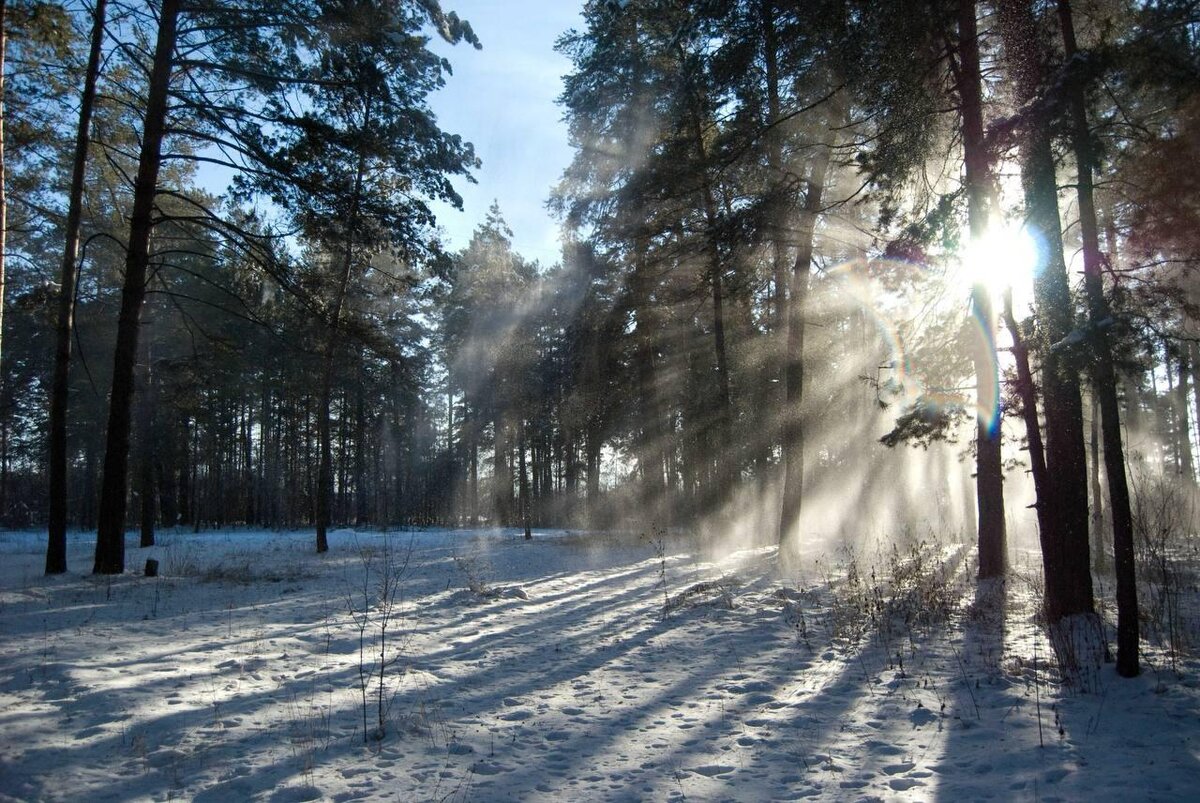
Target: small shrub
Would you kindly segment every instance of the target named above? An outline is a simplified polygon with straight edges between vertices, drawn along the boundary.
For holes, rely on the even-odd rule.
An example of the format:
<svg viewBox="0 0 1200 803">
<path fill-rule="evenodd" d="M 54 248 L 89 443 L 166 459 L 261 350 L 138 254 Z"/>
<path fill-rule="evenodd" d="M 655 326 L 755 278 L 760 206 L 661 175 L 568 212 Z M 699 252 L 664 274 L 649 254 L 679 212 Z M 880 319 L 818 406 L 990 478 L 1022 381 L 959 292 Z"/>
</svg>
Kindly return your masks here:
<svg viewBox="0 0 1200 803">
<path fill-rule="evenodd" d="M 406 579 L 413 550 L 411 541 L 406 549 L 398 549 L 386 534 L 379 549 L 359 546 L 358 550 L 362 567 L 361 583 L 346 595 L 347 610 L 358 634 L 358 677 L 364 742 L 380 741 L 387 736 L 391 702 L 389 670 L 399 661 L 401 650 L 398 646 L 395 630 L 400 616 L 402 582 Z M 369 729 L 368 720 L 373 706 L 375 727 Z"/>
<path fill-rule="evenodd" d="M 1194 535 L 1197 509 L 1194 491 L 1179 480 L 1136 467 L 1132 472 L 1132 506 L 1136 558 L 1137 562 L 1140 622 L 1145 638 L 1165 649 L 1172 668 L 1177 670 L 1179 654 L 1200 644 L 1200 623 L 1194 610 L 1188 610 L 1184 604 L 1187 588 L 1195 586 L 1195 570 L 1199 546 Z"/>
<path fill-rule="evenodd" d="M 839 582 L 827 581 L 833 597 L 829 613 L 832 636 L 853 639 L 871 632 L 877 633 L 887 644 L 896 633 L 911 632 L 914 627 L 947 621 L 957 608 L 961 590 L 955 580 L 955 560 L 947 560 L 947 551 L 935 541 L 921 540 L 903 549 L 895 543 L 880 555 L 877 563 L 864 572 L 857 556 L 849 552 L 845 564 L 845 574 Z"/>
<path fill-rule="evenodd" d="M 476 555 L 470 555 L 464 556 L 456 554 L 453 558 L 455 566 L 463 577 L 467 588 L 474 594 L 481 597 L 491 597 L 495 594 L 489 579 L 490 569 L 483 560 Z"/>
</svg>

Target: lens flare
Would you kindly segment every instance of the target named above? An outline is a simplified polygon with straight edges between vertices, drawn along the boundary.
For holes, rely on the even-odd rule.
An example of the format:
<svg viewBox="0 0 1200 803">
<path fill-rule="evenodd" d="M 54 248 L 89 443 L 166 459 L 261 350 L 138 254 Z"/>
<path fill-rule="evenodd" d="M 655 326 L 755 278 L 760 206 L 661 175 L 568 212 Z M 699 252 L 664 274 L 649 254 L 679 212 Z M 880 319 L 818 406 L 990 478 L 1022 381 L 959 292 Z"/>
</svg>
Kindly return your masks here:
<svg viewBox="0 0 1200 803">
<path fill-rule="evenodd" d="M 984 319 L 981 308 L 973 305 L 970 320 L 971 336 L 977 339 L 980 359 L 987 364 L 978 371 L 976 394 L 976 409 L 977 419 L 985 428 L 990 438 L 994 438 L 999 431 L 1001 416 L 999 384 L 999 368 L 995 340 L 995 322 Z"/>
</svg>

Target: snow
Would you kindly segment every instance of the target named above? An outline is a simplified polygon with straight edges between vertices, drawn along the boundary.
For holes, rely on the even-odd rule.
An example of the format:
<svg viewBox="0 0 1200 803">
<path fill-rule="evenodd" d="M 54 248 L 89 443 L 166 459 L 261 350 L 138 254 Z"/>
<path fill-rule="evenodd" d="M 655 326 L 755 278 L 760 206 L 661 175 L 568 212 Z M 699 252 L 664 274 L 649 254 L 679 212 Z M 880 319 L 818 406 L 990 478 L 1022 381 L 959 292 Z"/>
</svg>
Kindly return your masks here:
<svg viewBox="0 0 1200 803">
<path fill-rule="evenodd" d="M 331 533 L 329 554 L 312 555 L 312 533 L 243 531 L 165 534 L 147 551 L 130 536 L 126 576 L 89 576 L 92 536 L 71 535 L 69 575 L 45 579 L 39 533 L 0 534 L 0 800 L 435 800 L 440 801 L 685 800 L 1180 800 L 1195 796 L 1200 768 L 1200 661 L 1188 657 L 1172 672 L 1160 655 L 1137 680 L 1118 679 L 1110 663 L 1095 668 L 1088 694 L 1060 682 L 1035 615 L 1033 560 L 1003 586 L 974 587 L 969 550 L 951 545 L 939 553 L 953 598 L 940 619 L 931 588 L 871 585 L 864 562 L 855 581 L 845 560 L 826 558 L 782 577 L 769 547 L 704 555 L 681 540 L 649 540 L 632 535 L 535 531 L 531 542 L 510 530 Z M 384 647 L 384 733 L 379 737 L 379 579 L 399 580 Z M 144 578 L 139 569 L 148 556 L 159 559 L 162 577 Z"/>
</svg>

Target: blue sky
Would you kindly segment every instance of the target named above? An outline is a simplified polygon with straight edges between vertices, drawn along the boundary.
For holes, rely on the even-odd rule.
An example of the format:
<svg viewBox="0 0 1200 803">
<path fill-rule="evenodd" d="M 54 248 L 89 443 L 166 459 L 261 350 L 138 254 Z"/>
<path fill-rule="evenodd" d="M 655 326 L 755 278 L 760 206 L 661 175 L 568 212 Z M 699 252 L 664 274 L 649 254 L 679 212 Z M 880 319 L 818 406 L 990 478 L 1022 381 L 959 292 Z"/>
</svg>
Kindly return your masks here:
<svg viewBox="0 0 1200 803">
<path fill-rule="evenodd" d="M 450 60 L 454 73 L 447 78 L 447 86 L 429 99 L 442 129 L 460 135 L 474 144 L 483 166 L 476 174 L 478 185 L 456 180 L 456 188 L 465 200 L 463 213 L 441 203 L 434 207 L 451 249 L 464 247 L 495 199 L 514 233 L 514 246 L 520 254 L 548 266 L 560 258 L 557 224 L 544 207 L 549 192 L 572 157 L 565 126 L 561 121 L 562 110 L 555 102 L 562 89 L 561 76 L 569 70 L 570 63 L 552 49 L 557 38 L 569 28 L 580 26 L 579 9 L 583 0 L 442 0 L 442 7 L 469 21 L 484 46 L 480 51 L 464 45 L 449 47 L 438 41 L 432 47 Z"/>
</svg>

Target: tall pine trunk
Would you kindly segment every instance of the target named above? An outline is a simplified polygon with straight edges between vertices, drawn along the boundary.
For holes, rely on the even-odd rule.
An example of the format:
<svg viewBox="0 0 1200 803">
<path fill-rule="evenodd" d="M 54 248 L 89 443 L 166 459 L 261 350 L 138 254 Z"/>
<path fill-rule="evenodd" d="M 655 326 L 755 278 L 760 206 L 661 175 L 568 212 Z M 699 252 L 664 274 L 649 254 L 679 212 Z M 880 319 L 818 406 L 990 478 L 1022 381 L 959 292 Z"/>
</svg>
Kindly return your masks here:
<svg viewBox="0 0 1200 803">
<path fill-rule="evenodd" d="M 651 296 L 652 280 L 643 242 L 639 241 L 635 248 L 633 274 L 631 284 L 632 303 L 635 315 L 634 344 L 634 360 L 640 410 L 639 414 L 642 430 L 638 451 L 639 466 L 642 480 L 643 504 L 654 510 L 667 504 L 664 476 L 666 433 L 663 420 L 664 416 L 659 393 L 656 354 L 660 319 L 653 307 Z"/>
<path fill-rule="evenodd" d="M 96 91 L 106 15 L 107 0 L 97 0 L 94 11 L 89 53 L 79 114 L 65 228 L 65 243 L 60 269 L 60 290 L 57 309 L 55 359 L 50 398 L 48 460 L 49 485 L 48 492 L 48 540 L 45 569 L 46 574 L 57 574 L 67 571 L 66 538 L 68 495 L 67 456 L 67 412 L 69 404 L 69 370 L 74 322 L 75 290 L 78 273 L 78 246 L 82 213 L 82 200 L 90 135 L 90 124 Z"/>
<path fill-rule="evenodd" d="M 1189 386 L 1190 382 L 1189 351 L 1185 344 L 1178 344 L 1178 382 L 1175 388 L 1174 404 L 1176 411 L 1175 417 L 1177 422 L 1176 435 L 1180 460 L 1180 473 L 1184 482 L 1189 485 L 1195 485 L 1195 472 L 1189 416 Z"/>
<path fill-rule="evenodd" d="M 501 526 L 511 525 L 513 490 L 512 486 L 511 465 L 509 460 L 510 446 L 508 439 L 508 432 L 503 412 L 497 412 L 493 422 L 494 433 L 493 466 L 493 514 L 495 523 Z"/>
<path fill-rule="evenodd" d="M 999 406 L 999 381 L 994 336 L 996 326 L 992 298 L 986 285 L 976 283 L 971 294 L 977 324 L 978 341 L 972 349 L 977 391 L 976 466 L 977 539 L 979 560 L 978 575 L 980 579 L 1001 576 L 1006 570 L 1006 536 L 1001 449 L 1001 418 Z M 959 0 L 960 99 L 969 224 L 972 239 L 978 241 L 987 231 L 991 183 L 989 157 L 984 138 L 980 61 L 975 0 Z"/>
<path fill-rule="evenodd" d="M 179 10 L 179 0 L 163 0 L 147 99 L 138 169 L 135 184 L 121 305 L 118 321 L 94 568 L 93 574 L 114 574 L 124 572 L 124 530 L 126 518 L 130 422 L 140 315 L 145 293 L 157 182 L 166 120 L 168 93 Z"/>
<path fill-rule="evenodd" d="M 1047 495 L 1040 494 L 1037 503 L 1045 516 L 1041 536 L 1045 582 L 1045 608 L 1049 621 L 1055 622 L 1069 615 L 1093 612 L 1093 591 L 1089 557 L 1086 463 L 1078 366 L 1065 340 L 1075 329 L 1074 310 L 1063 252 L 1055 167 L 1049 123 L 1037 102 L 1044 87 L 1044 55 L 1039 32 L 1029 0 L 1002 0 L 999 4 L 999 20 L 1009 73 L 1016 86 L 1016 98 L 1024 117 L 1019 152 L 1028 226 L 1041 247 L 1041 263 L 1037 268 L 1034 290 L 1039 319 L 1042 390 L 1044 400 Z"/>
<path fill-rule="evenodd" d="M 5 108 L 6 92 L 5 77 L 6 71 L 8 15 L 7 0 L 0 0 L 0 388 L 3 384 L 3 338 L 4 308 L 6 296 L 7 212 L 7 188 L 5 124 L 6 113 Z M 6 507 L 0 507 L 0 517 L 7 513 Z"/>
<path fill-rule="evenodd" d="M 157 443 L 155 429 L 155 377 L 152 364 L 152 354 L 148 342 L 143 349 L 143 365 L 141 372 L 142 379 L 138 403 L 139 452 L 138 457 L 138 488 L 140 499 L 140 532 L 139 547 L 144 548 L 155 545 L 155 526 L 157 499 L 154 477 Z"/>
<path fill-rule="evenodd" d="M 520 513 L 525 539 L 531 539 L 529 484 L 526 457 L 526 426 L 523 419 L 519 424 L 518 440 L 519 486 L 520 500 L 519 498 Z"/>
<path fill-rule="evenodd" d="M 1193 392 L 1193 400 L 1194 410 L 1198 424 L 1200 426 L 1200 346 L 1193 342 L 1181 344 L 1181 348 L 1185 348 L 1188 350 Z M 1191 440 L 1190 443 L 1194 444 L 1196 440 Z"/>
<path fill-rule="evenodd" d="M 1077 79 L 1068 84 L 1072 122 L 1071 136 L 1077 167 L 1077 190 L 1084 263 L 1084 284 L 1089 315 L 1089 326 L 1095 362 L 1094 377 L 1101 410 L 1101 424 L 1113 530 L 1117 591 L 1117 672 L 1125 678 L 1139 674 L 1138 644 L 1139 637 L 1131 503 L 1125 468 L 1116 378 L 1107 330 L 1111 322 L 1111 314 L 1102 284 L 1103 259 L 1100 252 L 1098 224 L 1093 191 L 1094 154 L 1091 145 L 1083 84 Z M 1072 61 L 1077 51 L 1070 0 L 1057 0 L 1066 58 Z M 1184 421 L 1187 414 L 1185 404 L 1183 410 Z"/>
<path fill-rule="evenodd" d="M 1037 390 L 1030 364 L 1029 351 L 1024 332 L 1014 317 L 1011 288 L 1004 295 L 1002 316 L 1012 340 L 1012 352 L 1017 371 L 1016 391 L 1021 401 L 1022 418 L 1027 434 L 1027 447 L 1036 497 L 1039 503 L 1035 504 L 1039 533 L 1049 532 L 1051 528 L 1049 505 L 1040 504 L 1041 500 L 1049 498 L 1051 493 L 1044 446 L 1039 419 Z"/>
<path fill-rule="evenodd" d="M 331 404 L 333 377 L 337 352 L 340 343 L 341 319 L 353 267 L 356 228 L 358 224 L 359 208 L 366 168 L 365 152 L 359 152 L 347 223 L 346 236 L 338 285 L 331 307 L 323 357 L 322 376 L 318 401 L 318 424 L 319 458 L 315 506 L 316 551 L 320 554 L 329 550 L 327 532 L 330 521 L 330 510 L 334 489 L 332 465 L 331 419 Z M 364 128 L 370 123 L 370 102 L 367 101 Z"/>
<path fill-rule="evenodd" d="M 785 397 L 783 415 L 783 488 L 778 537 L 779 548 L 794 551 L 797 545 L 803 490 L 804 454 L 803 388 L 804 384 L 804 342 L 807 319 L 807 301 L 816 227 L 821 208 L 832 152 L 831 144 L 820 144 L 812 160 L 796 238 L 797 252 L 793 264 L 788 297 L 788 327 L 785 369 Z M 831 125 L 827 135 L 833 136 L 835 128 Z"/>
<path fill-rule="evenodd" d="M 767 104 L 766 156 L 770 180 L 768 221 L 771 244 L 771 263 L 773 290 L 771 305 L 772 362 L 766 377 L 767 393 L 771 410 L 778 407 L 779 399 L 774 388 L 776 381 L 781 388 L 786 383 L 786 361 L 783 354 L 786 348 L 788 268 L 786 263 L 787 249 L 785 234 L 785 206 L 783 199 L 786 178 L 783 167 L 782 106 L 779 87 L 778 42 L 775 13 L 775 0 L 761 0 L 760 14 L 763 31 L 763 42 Z M 777 432 L 772 432 L 767 441 L 769 447 L 782 440 L 782 421 Z"/>
<path fill-rule="evenodd" d="M 718 231 L 719 223 L 717 203 L 708 172 L 708 151 L 705 144 L 700 102 L 689 80 L 688 91 L 690 96 L 691 132 L 701 175 L 700 193 L 705 219 L 704 246 L 709 261 L 708 278 L 711 295 L 713 318 L 713 345 L 718 384 L 716 422 L 721 450 L 732 449 L 732 405 L 726 343 L 722 261 Z M 717 501 L 725 501 L 732 488 L 732 478 L 737 465 L 736 454 L 726 454 L 718 463 L 716 471 Z M 684 55 L 680 46 L 681 63 Z"/>
</svg>

